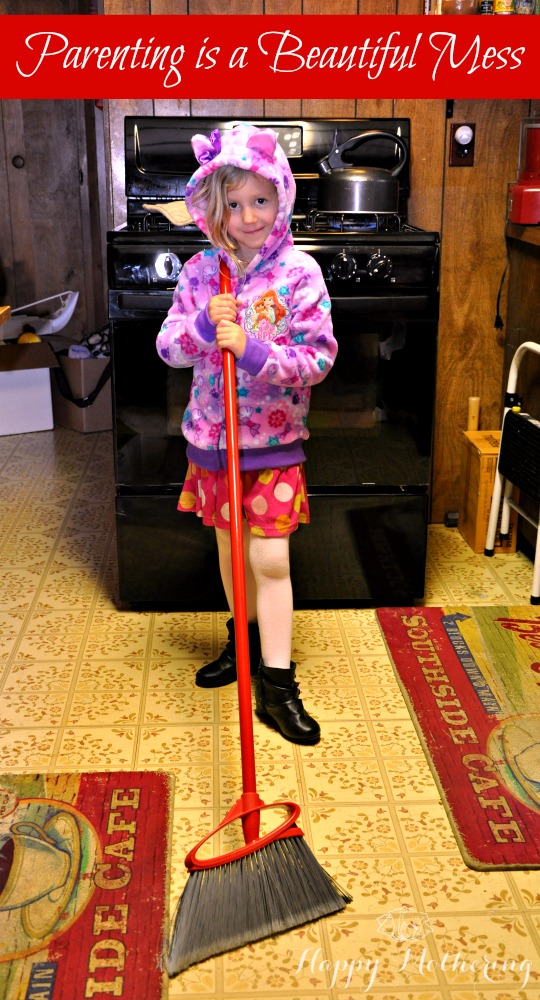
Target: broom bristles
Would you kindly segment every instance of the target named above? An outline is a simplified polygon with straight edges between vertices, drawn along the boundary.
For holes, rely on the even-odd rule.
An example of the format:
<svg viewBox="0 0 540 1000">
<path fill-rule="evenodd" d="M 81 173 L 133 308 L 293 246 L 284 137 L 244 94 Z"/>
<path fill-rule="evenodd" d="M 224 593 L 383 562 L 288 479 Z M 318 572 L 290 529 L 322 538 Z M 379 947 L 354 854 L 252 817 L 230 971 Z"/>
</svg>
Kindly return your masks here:
<svg viewBox="0 0 540 1000">
<path fill-rule="evenodd" d="M 190 874 L 177 909 L 167 964 L 168 974 L 172 978 L 192 965 L 217 955 L 278 934 L 342 910 L 352 897 L 340 888 L 319 863 L 301 836 L 279 839 L 237 861 L 214 868 L 195 871 Z"/>
</svg>

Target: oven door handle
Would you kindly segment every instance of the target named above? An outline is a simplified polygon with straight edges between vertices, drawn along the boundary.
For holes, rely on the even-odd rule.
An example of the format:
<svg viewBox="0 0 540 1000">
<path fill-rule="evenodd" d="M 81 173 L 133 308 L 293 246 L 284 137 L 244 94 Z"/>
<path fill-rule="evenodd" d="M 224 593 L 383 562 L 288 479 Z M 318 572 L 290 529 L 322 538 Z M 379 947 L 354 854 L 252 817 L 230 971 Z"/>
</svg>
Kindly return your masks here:
<svg viewBox="0 0 540 1000">
<path fill-rule="evenodd" d="M 357 316 L 388 314 L 404 316 L 415 314 L 420 318 L 432 318 L 437 315 L 437 305 L 438 297 L 436 293 L 430 294 L 412 294 L 404 295 L 396 294 L 375 296 L 377 295 L 336 296 L 333 305 L 335 310 L 339 307 L 340 312 Z"/>
<path fill-rule="evenodd" d="M 173 291 L 147 291 L 117 291 L 109 291 L 109 319 L 117 319 L 144 318 L 157 313 L 167 313 L 172 303 Z"/>
</svg>

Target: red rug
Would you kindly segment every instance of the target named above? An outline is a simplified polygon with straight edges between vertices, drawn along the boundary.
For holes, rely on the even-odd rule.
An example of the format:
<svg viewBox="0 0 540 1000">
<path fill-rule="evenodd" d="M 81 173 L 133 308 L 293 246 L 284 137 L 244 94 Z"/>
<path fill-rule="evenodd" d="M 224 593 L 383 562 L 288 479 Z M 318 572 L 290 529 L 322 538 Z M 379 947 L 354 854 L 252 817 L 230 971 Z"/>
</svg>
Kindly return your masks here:
<svg viewBox="0 0 540 1000">
<path fill-rule="evenodd" d="M 173 778 L 160 772 L 119 772 L 45 775 L 0 775 L 0 997 L 4 1000 L 35 998 L 42 1000 L 77 1000 L 88 997 L 116 996 L 137 1000 L 161 1000 L 168 995 L 164 963 L 167 939 L 168 881 Z"/>
<path fill-rule="evenodd" d="M 397 677 L 453 827 L 465 863 L 476 870 L 540 868 L 540 607 L 381 608 L 377 613 Z"/>
</svg>

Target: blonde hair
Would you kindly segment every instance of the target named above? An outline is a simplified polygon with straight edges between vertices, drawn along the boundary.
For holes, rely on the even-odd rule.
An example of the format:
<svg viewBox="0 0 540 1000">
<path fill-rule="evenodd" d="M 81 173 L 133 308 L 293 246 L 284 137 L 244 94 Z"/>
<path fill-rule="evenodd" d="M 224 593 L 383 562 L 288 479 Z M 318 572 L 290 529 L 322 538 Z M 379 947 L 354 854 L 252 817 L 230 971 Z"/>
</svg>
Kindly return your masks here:
<svg viewBox="0 0 540 1000">
<path fill-rule="evenodd" d="M 212 244 L 218 248 L 226 250 L 241 273 L 245 270 L 246 264 L 241 259 L 237 242 L 230 237 L 227 228 L 230 216 L 230 211 L 228 203 L 228 193 L 231 189 L 242 186 L 246 181 L 250 171 L 231 165 L 225 165 L 218 168 L 202 180 L 192 197 L 192 202 L 204 213 L 207 234 Z"/>
</svg>

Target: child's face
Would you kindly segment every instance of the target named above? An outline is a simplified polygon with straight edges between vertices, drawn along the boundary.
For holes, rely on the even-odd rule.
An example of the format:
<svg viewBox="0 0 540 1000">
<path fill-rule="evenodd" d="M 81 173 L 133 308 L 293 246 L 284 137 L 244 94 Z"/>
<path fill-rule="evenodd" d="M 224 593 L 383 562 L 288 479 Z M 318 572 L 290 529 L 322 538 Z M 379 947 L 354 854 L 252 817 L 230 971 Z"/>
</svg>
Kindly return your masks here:
<svg viewBox="0 0 540 1000">
<path fill-rule="evenodd" d="M 230 210 L 230 216 L 227 226 L 228 233 L 238 244 L 241 259 L 247 264 L 254 258 L 270 234 L 278 211 L 278 198 L 276 186 L 265 178 L 251 171 L 244 183 L 228 191 L 228 203 Z"/>
</svg>

